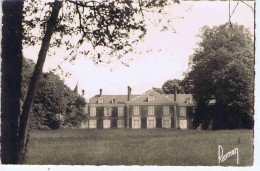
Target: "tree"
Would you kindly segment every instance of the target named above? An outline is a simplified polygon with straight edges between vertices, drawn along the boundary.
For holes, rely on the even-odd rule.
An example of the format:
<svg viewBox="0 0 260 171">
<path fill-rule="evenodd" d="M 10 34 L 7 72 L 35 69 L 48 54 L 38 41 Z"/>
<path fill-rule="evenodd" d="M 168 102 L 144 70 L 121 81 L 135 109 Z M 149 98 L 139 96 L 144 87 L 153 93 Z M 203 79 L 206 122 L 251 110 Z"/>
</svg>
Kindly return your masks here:
<svg viewBox="0 0 260 171">
<path fill-rule="evenodd" d="M 101 62 L 108 56 L 115 56 L 119 59 L 125 54 L 132 51 L 132 45 L 144 37 L 146 32 L 144 19 L 145 11 L 149 12 L 148 8 L 155 12 L 161 13 L 164 6 L 169 3 L 167 0 L 153 1 L 155 0 L 147 1 L 138 0 L 136 3 L 130 0 L 110 1 L 74 1 L 70 0 L 64 1 L 55 0 L 55 3 L 48 2 L 38 6 L 41 2 L 37 1 L 28 2 L 25 8 L 26 16 L 30 16 L 29 19 L 24 19 L 25 34 L 24 44 L 31 45 L 41 42 L 41 47 L 37 61 L 23 106 L 19 131 L 18 136 L 18 162 L 22 163 L 24 159 L 26 142 L 27 130 L 31 108 L 37 89 L 45 60 L 50 47 L 66 47 L 67 50 L 72 49 L 69 57 L 64 57 L 66 61 L 70 56 L 70 61 L 76 58 L 78 50 L 84 55 L 88 55 L 90 53 L 94 62 Z M 72 36 L 79 36 L 77 43 L 73 45 Z M 39 28 L 39 32 L 36 36 L 31 32 L 35 28 Z M 80 47 L 88 47 L 81 51 L 80 51 Z M 158 11 L 154 11 L 154 9 L 158 9 Z M 60 9 L 62 13 L 59 15 Z M 44 16 L 40 15 L 44 12 Z M 173 1 L 176 2 L 180 2 L 177 0 Z M 77 22 L 74 21 L 78 18 Z M 63 6 L 64 10 L 61 10 Z"/>
<path fill-rule="evenodd" d="M 192 91 L 195 99 L 198 105 L 195 116 L 195 127 L 209 118 L 213 121 L 213 129 L 230 128 L 252 128 L 253 126 L 254 82 L 254 44 L 252 40 L 252 36 L 249 31 L 243 26 L 236 24 L 229 24 L 227 25 L 222 25 L 211 28 L 206 26 L 201 29 L 201 35 L 198 35 L 201 39 L 193 56 L 191 56 L 191 66 L 186 79 L 192 81 Z M 209 101 L 213 99 L 217 100 L 214 109 L 210 112 L 207 110 Z"/>
<path fill-rule="evenodd" d="M 175 88 L 177 88 L 177 92 L 178 94 L 183 92 L 182 88 L 179 83 L 182 82 L 178 79 L 172 79 L 174 80 L 169 80 L 164 83 L 162 87 L 163 92 L 166 94 L 174 94 L 175 92 Z"/>
<path fill-rule="evenodd" d="M 21 81 L 22 52 L 22 38 L 23 30 L 22 25 L 23 15 L 22 17 L 23 1 L 21 0 L 15 1 L 3 1 L 2 3 L 3 15 L 2 20 L 3 24 L 2 31 L 3 35 L 2 40 L 2 65 L 1 69 L 2 73 L 1 88 L 1 129 L 2 133 L 1 138 L 1 160 L 3 164 L 13 164 L 17 163 L 17 147 L 16 149 L 17 138 L 18 120 L 20 108 L 19 107 L 19 101 L 21 89 L 20 85 Z"/>
<path fill-rule="evenodd" d="M 35 129 L 45 129 L 49 128 L 56 129 L 62 127 L 76 127 L 80 125 L 86 118 L 83 109 L 86 103 L 84 98 L 80 96 L 65 85 L 63 80 L 61 80 L 59 76 L 51 72 L 47 72 L 42 74 L 39 83 L 39 87 L 37 93 L 35 97 L 32 105 L 32 109 L 30 119 L 30 128 Z M 24 58 L 23 60 L 22 79 L 22 83 L 21 85 L 22 89 L 21 94 L 22 92 L 21 103 L 24 99 L 28 88 L 35 64 L 32 60 Z"/>
</svg>

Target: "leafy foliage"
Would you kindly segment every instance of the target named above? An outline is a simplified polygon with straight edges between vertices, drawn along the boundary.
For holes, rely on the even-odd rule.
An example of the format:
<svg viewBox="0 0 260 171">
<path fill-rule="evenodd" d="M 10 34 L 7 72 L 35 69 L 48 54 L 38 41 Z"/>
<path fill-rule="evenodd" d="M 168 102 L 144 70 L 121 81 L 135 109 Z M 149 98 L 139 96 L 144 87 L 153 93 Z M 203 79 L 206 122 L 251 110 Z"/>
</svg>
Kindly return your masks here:
<svg viewBox="0 0 260 171">
<path fill-rule="evenodd" d="M 165 94 L 174 94 L 175 90 L 175 88 L 177 88 L 177 92 L 178 94 L 183 93 L 185 93 L 186 92 L 184 88 L 180 83 L 181 83 L 181 80 L 177 79 L 172 79 L 174 80 L 168 80 L 163 84 L 162 89 Z"/>
<path fill-rule="evenodd" d="M 40 81 L 38 91 L 33 103 L 32 109 L 31 122 L 30 121 L 31 128 L 42 129 L 47 126 L 50 128 L 55 129 L 62 127 L 75 127 L 79 125 L 86 117 L 83 110 L 84 110 L 85 102 L 84 98 L 80 96 L 74 92 L 64 84 L 64 81 L 60 80 L 59 76 L 56 75 L 51 72 L 43 73 Z M 22 95 L 21 102 L 23 102 L 26 94 L 25 94 L 29 85 L 31 76 L 33 71 L 34 65 L 33 61 L 28 59 L 24 59 L 23 63 L 22 78 Z"/>
<path fill-rule="evenodd" d="M 236 24 L 230 25 L 222 25 L 211 28 L 206 26 L 201 29 L 201 35 L 199 35 L 201 42 L 197 45 L 199 46 L 190 60 L 191 60 L 190 70 L 187 74 L 185 81 L 189 80 L 192 84 L 191 88 L 198 106 L 196 111 L 195 126 L 196 126 L 208 119 L 213 120 L 213 129 L 228 128 L 248 127 L 252 128 L 253 124 L 254 84 L 254 46 L 250 32 L 243 26 Z M 215 112 L 209 112 L 206 107 L 211 99 L 216 99 L 216 104 L 213 110 Z"/>
<path fill-rule="evenodd" d="M 145 20 L 149 13 L 163 14 L 164 6 L 175 3 L 179 3 L 179 1 L 162 0 L 156 1 L 152 0 L 146 1 L 140 0 L 136 1 L 130 0 L 116 0 L 94 1 L 77 1 L 67 0 L 63 2 L 61 11 L 58 17 L 58 22 L 55 28 L 50 47 L 49 53 L 54 55 L 57 51 L 57 48 L 65 49 L 69 52 L 69 56 L 64 56 L 64 60 L 74 61 L 78 55 L 89 56 L 96 64 L 102 62 L 110 63 L 112 58 L 121 59 L 125 54 L 133 51 L 136 43 L 143 39 L 143 38 L 146 33 L 146 24 Z M 24 10 L 25 12 L 24 17 L 25 17 L 23 25 L 25 29 L 24 36 L 24 45 L 29 46 L 40 44 L 46 30 L 46 25 L 51 13 L 52 2 L 36 1 L 26 0 Z M 163 24 L 164 28 L 171 21 L 167 21 L 168 23 Z M 157 19 L 161 22 L 161 19 Z"/>
</svg>

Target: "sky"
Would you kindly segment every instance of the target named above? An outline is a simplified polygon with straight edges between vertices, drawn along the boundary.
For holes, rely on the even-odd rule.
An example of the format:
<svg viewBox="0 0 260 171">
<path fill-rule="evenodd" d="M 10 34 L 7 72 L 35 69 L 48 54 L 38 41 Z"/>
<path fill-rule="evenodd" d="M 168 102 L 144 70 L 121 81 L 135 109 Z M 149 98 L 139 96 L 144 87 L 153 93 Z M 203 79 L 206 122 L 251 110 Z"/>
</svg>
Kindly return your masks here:
<svg viewBox="0 0 260 171">
<path fill-rule="evenodd" d="M 139 42 L 136 52 L 142 50 L 142 53 L 135 53 L 129 54 L 124 57 L 126 59 L 132 58 L 133 60 L 129 62 L 129 68 L 116 61 L 107 66 L 103 64 L 96 65 L 88 58 L 80 58 L 75 61 L 74 65 L 65 62 L 62 68 L 66 71 L 70 72 L 72 76 L 64 78 L 67 85 L 73 89 L 78 82 L 79 90 L 84 89 L 86 99 L 87 99 L 99 93 L 99 89 L 103 89 L 103 94 L 127 94 L 127 86 L 132 87 L 132 94 L 142 94 L 154 87 L 161 88 L 164 83 L 170 79 L 183 79 L 183 73 L 187 71 L 189 58 L 194 52 L 194 48 L 196 48 L 196 43 L 200 40 L 195 36 L 200 33 L 199 29 L 205 25 L 212 27 L 212 26 L 226 23 L 228 20 L 228 2 L 218 1 L 204 1 L 198 2 L 193 1 L 189 2 L 183 2 L 179 5 L 175 5 L 169 9 L 169 16 L 175 18 L 173 22 L 176 33 L 170 31 L 161 32 L 160 29 L 151 24 L 148 24 L 146 37 L 143 42 Z M 254 15 L 251 9 L 244 4 L 240 3 L 237 7 L 230 21 L 246 26 L 253 34 L 254 28 Z M 43 71 L 47 71 L 56 67 L 60 59 L 55 56 L 48 56 Z M 36 62 L 39 47 L 32 47 L 24 49 L 24 56 L 31 58 Z M 233 9 L 237 2 L 231 2 L 231 9 Z M 182 16 L 184 19 L 177 19 Z"/>
</svg>

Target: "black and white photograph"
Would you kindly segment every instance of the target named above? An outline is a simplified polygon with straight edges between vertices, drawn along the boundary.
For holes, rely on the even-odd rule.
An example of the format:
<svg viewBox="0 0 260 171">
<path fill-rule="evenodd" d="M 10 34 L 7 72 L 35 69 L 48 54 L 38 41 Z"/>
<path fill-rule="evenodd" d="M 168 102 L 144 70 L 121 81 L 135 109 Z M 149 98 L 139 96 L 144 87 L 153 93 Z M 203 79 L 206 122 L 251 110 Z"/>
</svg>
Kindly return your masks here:
<svg viewBox="0 0 260 171">
<path fill-rule="evenodd" d="M 228 166 L 248 168 L 255 167 L 255 120 L 256 59 L 255 55 L 256 1 L 233 0 L 213 1 L 148 0 L 4 0 L 1 3 L 1 123 L 1 165 L 12 165 L 119 166 L 196 166 L 207 166 L 224 168 Z"/>
</svg>

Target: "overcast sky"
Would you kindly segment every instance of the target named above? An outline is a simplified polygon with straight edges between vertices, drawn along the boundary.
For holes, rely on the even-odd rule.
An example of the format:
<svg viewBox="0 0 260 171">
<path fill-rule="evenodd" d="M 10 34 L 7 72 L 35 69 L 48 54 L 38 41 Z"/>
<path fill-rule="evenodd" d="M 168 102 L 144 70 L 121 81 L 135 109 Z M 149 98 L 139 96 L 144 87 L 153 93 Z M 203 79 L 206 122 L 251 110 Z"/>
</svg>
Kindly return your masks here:
<svg viewBox="0 0 260 171">
<path fill-rule="evenodd" d="M 67 85 L 73 89 L 78 81 L 80 89 L 84 89 L 86 93 L 85 96 L 89 98 L 99 93 L 99 89 L 103 88 L 103 94 L 127 94 L 127 86 L 132 86 L 132 94 L 141 94 L 153 87 L 161 88 L 164 82 L 170 79 L 183 79 L 183 72 L 187 71 L 189 56 L 192 54 L 198 40 L 196 36 L 199 32 L 199 28 L 205 25 L 211 26 L 223 24 L 228 21 L 228 1 L 224 2 L 212 2 L 208 1 L 198 2 L 192 1 L 194 2 L 181 2 L 181 5 L 174 6 L 174 17 L 182 16 L 184 19 L 174 19 L 174 28 L 177 33 L 173 33 L 170 31 L 164 32 L 160 32 L 160 29 L 150 25 L 148 27 L 148 31 L 144 41 L 138 44 L 138 49 L 142 50 L 143 54 L 129 54 L 125 58 L 133 58 L 128 67 L 126 67 L 116 61 L 112 64 L 108 66 L 100 65 L 96 65 L 89 59 L 85 58 L 81 58 L 76 61 L 74 65 L 66 63 L 62 66 L 65 71 L 69 71 L 72 75 L 68 78 L 64 78 Z M 247 26 L 253 34 L 254 22 L 254 16 L 252 10 L 244 4 L 240 3 L 237 7 L 235 12 L 232 17 L 232 21 Z M 56 67 L 59 59 L 55 57 L 48 56 L 44 67 L 44 71 L 47 71 Z M 36 47 L 32 48 L 28 48 L 24 50 L 24 56 L 36 60 L 39 48 Z M 231 7 L 234 8 L 236 2 L 231 2 Z M 148 53 L 145 52 L 150 49 L 154 50 Z M 168 15 L 173 15 L 172 13 Z"/>
</svg>

